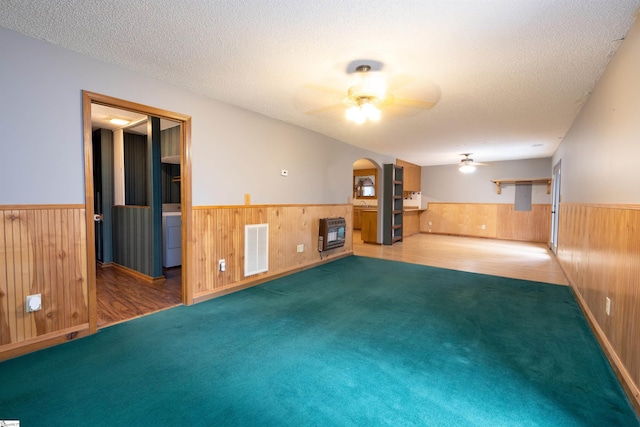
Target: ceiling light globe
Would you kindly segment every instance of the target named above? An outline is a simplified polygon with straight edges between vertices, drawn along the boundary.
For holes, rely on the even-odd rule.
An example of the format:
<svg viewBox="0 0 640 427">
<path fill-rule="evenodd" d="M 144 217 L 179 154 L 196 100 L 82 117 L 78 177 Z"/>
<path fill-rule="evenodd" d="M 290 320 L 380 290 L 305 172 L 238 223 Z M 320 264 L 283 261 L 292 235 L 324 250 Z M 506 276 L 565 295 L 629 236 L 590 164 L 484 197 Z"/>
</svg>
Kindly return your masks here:
<svg viewBox="0 0 640 427">
<path fill-rule="evenodd" d="M 465 165 L 460 166 L 459 171 L 463 173 L 464 174 L 466 174 L 474 172 L 476 169 L 476 167 L 472 165 L 465 164 Z"/>
<path fill-rule="evenodd" d="M 354 121 L 358 121 L 359 116 L 361 115 L 360 108 L 357 106 L 352 106 L 346 110 L 346 118 L 349 120 Z"/>
<path fill-rule="evenodd" d="M 373 109 L 369 112 L 368 116 L 370 121 L 374 121 L 376 122 L 380 120 L 381 116 L 381 111 L 375 107 L 373 107 Z"/>
<path fill-rule="evenodd" d="M 361 108 L 362 112 L 365 117 L 366 120 L 373 121 L 378 121 L 380 118 L 381 114 L 379 109 L 374 105 L 370 103 L 366 103 L 361 106 Z"/>
<path fill-rule="evenodd" d="M 355 124 L 360 124 L 358 125 L 365 123 L 367 120 L 366 116 L 361 112 L 360 112 L 354 121 L 357 123 Z"/>
<path fill-rule="evenodd" d="M 365 116 L 369 117 L 371 113 L 375 110 L 376 110 L 376 107 L 369 103 L 364 103 L 361 107 L 361 109 Z"/>
</svg>

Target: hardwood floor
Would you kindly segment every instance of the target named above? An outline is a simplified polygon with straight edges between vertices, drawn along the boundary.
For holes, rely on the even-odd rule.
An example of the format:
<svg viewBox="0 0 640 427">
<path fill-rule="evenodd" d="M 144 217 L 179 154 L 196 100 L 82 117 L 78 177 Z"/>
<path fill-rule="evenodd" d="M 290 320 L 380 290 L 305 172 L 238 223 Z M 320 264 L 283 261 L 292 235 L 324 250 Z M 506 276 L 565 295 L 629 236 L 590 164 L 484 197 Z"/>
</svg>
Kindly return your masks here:
<svg viewBox="0 0 640 427">
<path fill-rule="evenodd" d="M 567 279 L 562 271 L 556 258 L 546 244 L 430 234 L 417 234 L 406 238 L 401 242 L 388 246 L 384 245 L 366 244 L 362 242 L 359 229 L 353 231 L 353 246 L 355 255 L 374 257 L 464 271 L 520 279 L 563 285 L 568 285 Z"/>
<path fill-rule="evenodd" d="M 405 238 L 404 241 L 390 246 L 362 243 L 360 230 L 353 230 L 353 246 L 355 255 L 374 257 L 451 269 L 563 285 L 569 284 L 555 257 L 545 244 L 429 234 L 418 234 Z M 166 281 L 159 283 L 151 283 L 134 277 L 116 268 L 97 268 L 98 329 L 104 327 L 181 304 L 182 298 L 181 267 L 165 269 Z"/>
<path fill-rule="evenodd" d="M 152 283 L 135 277 L 113 267 L 105 268 L 97 267 L 97 303 L 98 307 L 97 318 L 97 327 L 101 328 L 178 305 L 182 303 L 182 280 L 180 267 L 164 269 L 166 280 L 156 283 Z"/>
</svg>

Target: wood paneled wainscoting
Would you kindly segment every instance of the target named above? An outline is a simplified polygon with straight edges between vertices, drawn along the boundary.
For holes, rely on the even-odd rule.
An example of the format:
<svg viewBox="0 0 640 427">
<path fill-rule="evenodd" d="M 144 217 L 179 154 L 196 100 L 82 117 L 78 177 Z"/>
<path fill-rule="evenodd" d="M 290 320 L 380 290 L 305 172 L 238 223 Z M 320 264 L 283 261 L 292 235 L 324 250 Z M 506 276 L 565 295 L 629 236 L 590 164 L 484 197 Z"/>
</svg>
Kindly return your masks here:
<svg viewBox="0 0 640 427">
<path fill-rule="evenodd" d="M 636 409 L 640 410 L 640 205 L 600 205 L 561 203 L 559 219 L 558 259 L 586 314 L 595 332 L 631 396 L 635 398 Z M 610 298 L 610 315 L 606 313 L 606 298 Z"/>
<path fill-rule="evenodd" d="M 424 233 L 444 234 L 475 237 L 498 238 L 496 239 L 538 242 L 548 242 L 550 237 L 551 213 L 551 204 L 533 204 L 530 211 L 515 211 L 513 204 L 454 203 L 429 202 L 427 210 L 420 215 L 420 231 Z"/>
<path fill-rule="evenodd" d="M 0 361 L 42 347 L 45 340 L 50 344 L 87 334 L 89 326 L 87 278 L 87 260 L 85 214 L 84 205 L 20 205 L 16 206 L 0 206 Z M 26 313 L 26 296 L 41 293 L 42 309 Z"/>
<path fill-rule="evenodd" d="M 221 207 L 193 207 L 193 255 L 192 284 L 195 303 L 238 289 L 256 284 L 278 276 L 316 265 L 325 261 L 352 254 L 352 214 L 353 208 L 351 204 L 337 205 L 256 205 Z M 268 224 L 268 272 L 248 276 L 244 276 L 244 239 L 245 225 L 252 224 Z M 324 252 L 322 261 L 317 248 L 318 242 L 319 218 L 344 217 L 347 222 L 345 246 Z M 220 272 L 217 265 L 220 259 L 226 260 L 226 271 Z M 297 252 L 298 245 L 304 245 L 304 252 Z"/>
</svg>

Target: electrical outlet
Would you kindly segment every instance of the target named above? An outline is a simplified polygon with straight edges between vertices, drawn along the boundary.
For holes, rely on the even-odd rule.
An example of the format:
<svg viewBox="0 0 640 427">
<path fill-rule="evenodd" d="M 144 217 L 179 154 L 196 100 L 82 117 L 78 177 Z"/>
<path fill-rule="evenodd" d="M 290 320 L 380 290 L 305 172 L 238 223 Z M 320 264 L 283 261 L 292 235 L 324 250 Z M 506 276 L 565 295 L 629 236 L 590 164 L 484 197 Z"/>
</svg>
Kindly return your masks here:
<svg viewBox="0 0 640 427">
<path fill-rule="evenodd" d="M 608 297 L 606 297 L 605 311 L 607 316 L 610 316 L 611 312 L 611 299 Z"/>
<path fill-rule="evenodd" d="M 226 269 L 226 263 L 225 259 L 220 259 L 218 263 L 219 269 L 220 272 L 224 272 Z"/>
<path fill-rule="evenodd" d="M 301 244 L 297 245 L 297 252 L 300 253 L 304 252 L 304 244 Z"/>
<path fill-rule="evenodd" d="M 281 169 L 281 175 L 285 177 L 289 176 L 288 175 L 288 171 L 283 169 L 282 171 Z"/>
<path fill-rule="evenodd" d="M 26 312 L 32 312 L 40 310 L 42 301 L 41 298 L 41 294 L 33 294 L 35 295 L 30 295 L 26 297 Z"/>
<path fill-rule="evenodd" d="M 482 230 L 485 230 L 486 229 L 486 225 L 484 224 L 482 224 L 481 227 Z"/>
<path fill-rule="evenodd" d="M 432 222 L 430 220 L 428 223 L 429 226 L 432 226 Z"/>
</svg>

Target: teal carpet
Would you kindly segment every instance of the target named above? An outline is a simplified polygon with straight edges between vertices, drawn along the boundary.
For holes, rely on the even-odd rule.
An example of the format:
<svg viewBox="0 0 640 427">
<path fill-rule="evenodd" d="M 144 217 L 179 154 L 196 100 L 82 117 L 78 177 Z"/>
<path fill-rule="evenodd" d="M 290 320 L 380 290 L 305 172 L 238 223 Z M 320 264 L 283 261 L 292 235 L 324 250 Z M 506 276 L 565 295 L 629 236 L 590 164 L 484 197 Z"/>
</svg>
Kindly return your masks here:
<svg viewBox="0 0 640 427">
<path fill-rule="evenodd" d="M 90 337 L 0 363 L 0 419 L 19 419 L 24 426 L 211 426 L 216 425 L 281 426 L 639 426 L 640 423 L 587 324 L 569 288 L 354 256 L 190 307 L 179 307 L 108 328 Z"/>
</svg>

